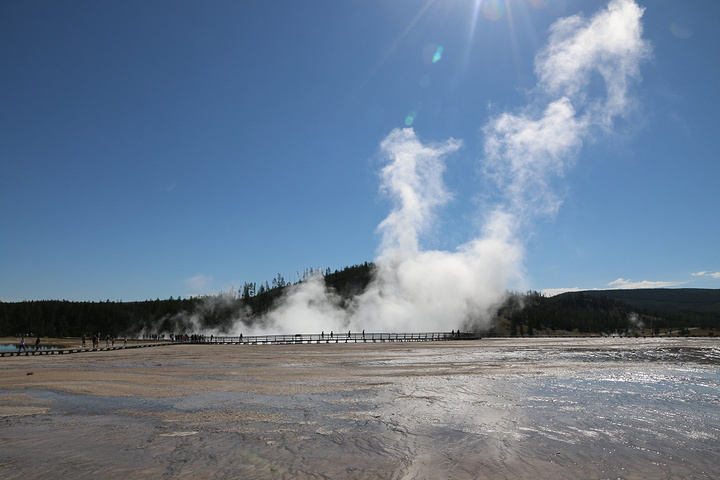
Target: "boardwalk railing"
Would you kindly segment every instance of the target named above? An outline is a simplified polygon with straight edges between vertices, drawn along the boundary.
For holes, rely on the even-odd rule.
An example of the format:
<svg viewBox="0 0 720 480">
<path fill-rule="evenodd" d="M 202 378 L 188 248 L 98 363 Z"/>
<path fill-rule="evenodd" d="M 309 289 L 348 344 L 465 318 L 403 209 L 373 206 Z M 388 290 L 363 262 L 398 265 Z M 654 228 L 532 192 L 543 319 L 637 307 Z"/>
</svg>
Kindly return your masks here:
<svg viewBox="0 0 720 480">
<path fill-rule="evenodd" d="M 11 356 L 24 356 L 47 355 L 55 355 L 92 352 L 117 350 L 142 348 L 173 345 L 169 341 L 162 343 L 145 343 L 122 345 L 117 345 L 102 347 L 75 347 L 67 348 L 63 347 L 53 348 L 44 348 L 36 350 L 31 345 L 24 349 L 19 348 L 15 351 L 0 351 L 0 357 Z"/>
<path fill-rule="evenodd" d="M 31 345 L 22 350 L 12 351 L 0 351 L 0 357 L 13 356 L 53 355 L 104 351 L 187 344 L 231 344 L 235 345 L 284 344 L 363 343 L 392 342 L 419 342 L 465 340 L 471 340 L 480 338 L 477 334 L 470 332 L 433 332 L 411 333 L 380 333 L 348 332 L 339 334 L 334 332 L 326 333 L 316 334 L 290 334 L 243 336 L 234 336 L 194 335 L 188 340 L 179 340 L 150 343 L 132 343 L 127 345 L 86 348 L 87 347 L 63 348 L 52 348 L 35 350 Z"/>
<path fill-rule="evenodd" d="M 432 332 L 410 333 L 375 333 L 353 332 L 337 333 L 333 332 L 323 333 L 317 334 L 289 334 L 242 336 L 208 336 L 188 342 L 179 341 L 179 343 L 243 344 L 299 344 L 322 343 L 362 343 L 385 342 L 417 342 L 463 340 L 470 340 L 479 338 L 476 334 L 469 332 Z"/>
</svg>

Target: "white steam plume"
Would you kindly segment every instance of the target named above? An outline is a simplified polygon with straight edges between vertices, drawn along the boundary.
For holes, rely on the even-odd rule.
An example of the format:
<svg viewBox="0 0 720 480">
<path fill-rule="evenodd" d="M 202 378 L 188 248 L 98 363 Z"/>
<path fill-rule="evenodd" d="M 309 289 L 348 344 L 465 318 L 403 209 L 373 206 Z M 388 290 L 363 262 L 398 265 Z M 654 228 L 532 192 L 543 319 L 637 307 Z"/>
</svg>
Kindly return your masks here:
<svg viewBox="0 0 720 480">
<path fill-rule="evenodd" d="M 284 295 L 277 303 L 276 308 L 267 314 L 263 321 L 263 325 L 253 329 L 250 333 L 315 333 L 323 331 L 333 331 L 347 330 L 347 313 L 339 305 L 340 301 L 337 295 L 325 286 L 324 278 L 319 274 L 315 274 L 302 283 L 288 286 Z"/>
<path fill-rule="evenodd" d="M 381 151 L 391 162 L 381 170 L 381 190 L 392 198 L 395 204 L 393 209 L 386 219 L 378 226 L 382 234 L 381 257 L 403 257 L 416 256 L 419 252 L 419 237 L 431 224 L 434 218 L 434 210 L 448 201 L 451 197 L 445 187 L 442 177 L 445 167 L 443 160 L 444 156 L 457 150 L 462 143 L 452 138 L 443 144 L 431 146 L 422 144 L 417 138 L 411 128 L 393 130 L 381 144 Z"/>
<path fill-rule="evenodd" d="M 383 237 L 381 248 L 376 261 L 377 269 L 375 279 L 357 299 L 351 323 L 359 329 L 366 325 L 375 330 L 412 331 L 443 330 L 464 326 L 468 328 L 468 323 L 488 320 L 493 309 L 502 300 L 508 281 L 517 276 L 521 258 L 521 250 L 512 239 L 500 219 L 495 223 L 487 225 L 477 238 L 451 252 L 419 249 L 419 235 L 427 230 L 431 224 L 436 209 L 449 199 L 442 181 L 444 156 L 458 149 L 461 143 L 452 139 L 442 144 L 430 146 L 421 144 L 412 129 L 396 129 L 382 143 L 382 151 L 390 163 L 381 171 L 382 190 L 390 194 L 395 204 L 392 211 L 379 227 Z"/>
<path fill-rule="evenodd" d="M 549 43 L 535 58 L 535 71 L 539 78 L 538 88 L 550 95 L 569 98 L 580 104 L 587 104 L 591 122 L 610 127 L 614 116 L 621 114 L 628 104 L 628 86 L 631 81 L 639 78 L 639 64 L 650 55 L 650 46 L 642 38 L 642 25 L 641 20 L 644 10 L 632 0 L 612 0 L 606 9 L 601 11 L 588 21 L 578 15 L 559 20 L 552 25 Z M 605 86 L 605 95 L 594 93 L 590 87 L 593 76 L 600 74 Z"/>
<path fill-rule="evenodd" d="M 381 190 L 391 198 L 395 207 L 378 227 L 383 239 L 376 259 L 376 276 L 365 291 L 353 300 L 349 309 L 341 309 L 334 293 L 326 289 L 321 277 L 291 287 L 277 308 L 266 317 L 262 330 L 276 332 L 316 332 L 322 330 L 427 331 L 486 325 L 509 287 L 521 282 L 523 247 L 519 229 L 536 216 L 555 213 L 562 203 L 552 185 L 573 163 L 586 138 L 595 130 L 609 131 L 615 118 L 626 112 L 631 103 L 628 92 L 630 84 L 639 78 L 639 64 L 650 55 L 649 45 L 641 38 L 643 10 L 632 0 L 612 0 L 606 8 L 589 19 L 577 15 L 554 22 L 548 44 L 535 58 L 535 69 L 538 79 L 533 102 L 517 114 L 504 113 L 490 120 L 482 129 L 485 137 L 483 171 L 499 199 L 487 207 L 484 225 L 475 238 L 451 251 L 422 250 L 420 239 L 432 225 L 436 212 L 452 198 L 443 181 L 444 157 L 456 151 L 462 142 L 452 139 L 433 145 L 423 144 L 412 129 L 396 129 L 381 143 L 381 150 L 389 163 L 381 170 Z"/>
<path fill-rule="evenodd" d="M 631 81 L 639 77 L 639 64 L 650 55 L 650 46 L 641 38 L 643 9 L 631 0 L 612 0 L 606 9 L 587 20 L 578 15 L 559 20 L 553 24 L 548 44 L 535 58 L 535 70 L 539 78 L 536 93 L 539 100 L 548 100 L 544 106 L 531 105 L 518 114 L 505 113 L 489 122 L 483 129 L 486 139 L 484 151 L 486 160 L 485 173 L 495 183 L 505 201 L 502 207 L 521 221 L 539 214 L 551 214 L 557 211 L 561 202 L 551 185 L 555 178 L 562 175 L 567 167 L 571 166 L 585 138 L 589 136 L 593 128 L 609 129 L 615 117 L 624 113 L 629 104 L 628 87 Z M 599 88 L 592 83 L 599 78 L 603 80 L 604 89 Z"/>
</svg>

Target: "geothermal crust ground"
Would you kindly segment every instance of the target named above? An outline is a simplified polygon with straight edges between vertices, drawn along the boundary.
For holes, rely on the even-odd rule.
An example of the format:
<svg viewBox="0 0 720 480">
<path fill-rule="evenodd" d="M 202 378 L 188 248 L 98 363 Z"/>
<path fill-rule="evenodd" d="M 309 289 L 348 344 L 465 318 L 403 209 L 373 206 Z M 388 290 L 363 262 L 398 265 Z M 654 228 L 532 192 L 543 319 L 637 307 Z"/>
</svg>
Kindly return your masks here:
<svg viewBox="0 0 720 480">
<path fill-rule="evenodd" d="M 110 478 L 409 478 L 708 478 L 720 476 L 718 440 L 720 436 L 720 341 L 711 339 L 604 339 L 488 339 L 462 342 L 290 345 L 188 345 L 63 355 L 0 358 L 0 477 L 9 479 L 47 476 L 55 478 L 95 478 L 99 473 Z"/>
</svg>

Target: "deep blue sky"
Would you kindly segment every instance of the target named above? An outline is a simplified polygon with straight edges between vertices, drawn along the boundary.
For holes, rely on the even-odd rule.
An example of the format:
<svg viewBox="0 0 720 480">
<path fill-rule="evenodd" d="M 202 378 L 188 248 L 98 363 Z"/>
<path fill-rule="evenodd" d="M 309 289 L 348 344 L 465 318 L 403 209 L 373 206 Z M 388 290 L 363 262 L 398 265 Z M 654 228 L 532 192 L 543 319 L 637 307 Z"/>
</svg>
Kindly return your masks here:
<svg viewBox="0 0 720 480">
<path fill-rule="evenodd" d="M 423 241 L 424 248 L 451 251 L 474 235 L 478 210 L 491 196 L 482 177 L 484 125 L 504 112 L 517 112 L 529 103 L 537 82 L 533 59 L 548 41 L 548 27 L 559 18 L 582 13 L 587 17 L 606 6 L 607 2 L 584 0 L 467 0 L 150 1 L 53 1 L 0 1 L 0 300 L 62 299 L 75 300 L 139 300 L 213 293 L 246 283 L 271 281 L 279 272 L 290 282 L 308 267 L 338 268 L 375 259 L 379 241 L 377 226 L 389 212 L 388 200 L 379 193 L 380 143 L 394 128 L 411 126 L 422 141 L 462 140 L 463 148 L 448 157 L 444 180 L 454 199 L 439 212 L 439 220 Z M 536 290 L 652 286 L 720 288 L 720 30 L 719 0 L 637 0 L 645 9 L 642 24 L 653 55 L 641 64 L 641 79 L 630 88 L 631 109 L 607 131 L 593 131 L 554 188 L 563 202 L 556 214 L 538 216 L 524 226 L 521 241 L 525 248 L 523 288 Z"/>
</svg>

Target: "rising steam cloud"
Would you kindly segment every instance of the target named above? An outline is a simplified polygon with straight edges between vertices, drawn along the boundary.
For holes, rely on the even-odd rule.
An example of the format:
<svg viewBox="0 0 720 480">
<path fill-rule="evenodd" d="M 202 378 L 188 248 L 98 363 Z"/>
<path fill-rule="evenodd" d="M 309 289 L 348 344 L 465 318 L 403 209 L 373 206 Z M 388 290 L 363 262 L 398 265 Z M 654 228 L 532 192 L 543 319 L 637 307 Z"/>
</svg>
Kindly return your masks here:
<svg viewBox="0 0 720 480">
<path fill-rule="evenodd" d="M 392 201 L 393 209 L 378 227 L 382 239 L 376 260 L 376 276 L 364 292 L 352 300 L 350 307 L 341 309 L 335 293 L 326 289 L 320 277 L 289 287 L 279 306 L 264 319 L 261 330 L 276 333 L 360 330 L 385 331 L 420 331 L 486 327 L 509 287 L 522 283 L 523 243 L 520 239 L 522 227 L 538 216 L 555 213 L 562 202 L 552 186 L 574 162 L 586 138 L 595 131 L 610 131 L 616 118 L 625 113 L 632 104 L 628 87 L 639 78 L 639 64 L 650 55 L 650 47 L 642 38 L 642 9 L 632 0 L 612 0 L 606 8 L 588 19 L 578 15 L 559 20 L 552 25 L 548 43 L 534 58 L 538 82 L 528 105 L 517 113 L 502 113 L 482 127 L 485 141 L 481 159 L 486 188 L 492 188 L 494 201 L 484 205 L 484 223 L 473 239 L 451 251 L 424 250 L 420 239 L 428 232 L 439 209 L 453 197 L 443 182 L 444 159 L 462 146 L 460 141 L 453 139 L 434 144 L 423 143 L 411 128 L 393 130 L 381 144 L 381 152 L 387 163 L 380 172 L 381 190 Z M 237 330 L 254 331 L 239 324 Z"/>
<path fill-rule="evenodd" d="M 629 83 L 639 78 L 639 64 L 651 54 L 649 44 L 642 39 L 642 9 L 633 0 L 613 0 L 607 8 L 588 20 L 578 15 L 556 21 L 551 27 L 548 45 L 539 52 L 535 60 L 535 70 L 539 80 L 535 92 L 536 100 L 518 114 L 505 113 L 490 121 L 483 129 L 485 136 L 485 173 L 494 183 L 505 203 L 499 206 L 523 222 L 536 215 L 554 213 L 562 203 L 550 184 L 572 164 L 586 137 L 595 129 L 610 130 L 614 119 L 625 112 L 631 104 L 628 94 Z M 597 86 L 598 79 L 602 80 L 603 89 Z"/>
</svg>

